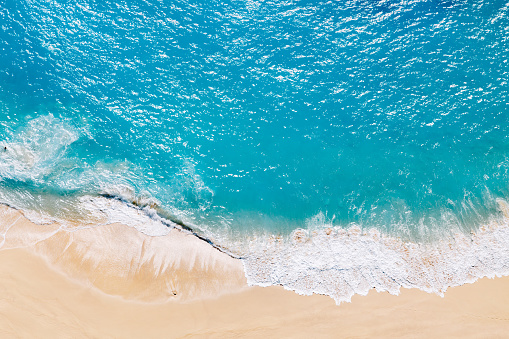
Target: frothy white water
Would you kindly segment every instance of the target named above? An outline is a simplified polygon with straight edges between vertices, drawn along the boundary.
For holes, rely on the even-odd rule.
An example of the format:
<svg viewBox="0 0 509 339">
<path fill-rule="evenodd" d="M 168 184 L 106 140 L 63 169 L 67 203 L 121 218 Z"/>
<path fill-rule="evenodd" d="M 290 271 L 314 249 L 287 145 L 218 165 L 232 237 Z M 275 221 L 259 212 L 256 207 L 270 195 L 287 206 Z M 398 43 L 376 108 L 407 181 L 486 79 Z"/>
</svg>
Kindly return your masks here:
<svg viewBox="0 0 509 339">
<path fill-rule="evenodd" d="M 97 219 L 103 219 L 102 224 L 120 223 L 135 228 L 142 233 L 152 236 L 163 236 L 168 234 L 171 228 L 164 224 L 159 216 L 149 206 L 142 209 L 137 209 L 129 206 L 121 201 L 97 197 L 86 196 L 81 199 L 81 207 L 93 215 Z"/>
<path fill-rule="evenodd" d="M 274 237 L 270 239 L 256 239 L 251 242 L 247 251 L 249 255 L 243 261 L 249 284 L 262 286 L 281 285 L 300 294 L 307 295 L 314 293 L 331 296 L 338 304 L 344 301 L 350 301 L 354 294 L 366 295 L 371 288 L 397 295 L 401 287 L 418 289 L 443 296 L 447 288 L 473 282 L 480 278 L 509 275 L 509 205 L 504 200 L 497 200 L 500 209 L 504 216 L 503 222 L 494 221 L 482 227 L 475 233 L 470 234 L 456 233 L 450 238 L 433 243 L 425 244 L 409 242 L 382 234 L 374 229 L 364 232 L 358 227 L 352 227 L 347 230 L 332 227 L 320 231 L 296 230 L 289 239 Z"/>
<path fill-rule="evenodd" d="M 78 129 L 56 118 L 51 114 L 47 114 L 29 121 L 27 125 L 16 133 L 10 136 L 1 143 L 0 160 L 0 178 L 9 178 L 19 180 L 29 180 L 37 181 L 48 175 L 54 175 L 54 172 L 58 170 L 58 166 L 64 159 L 64 155 L 68 147 L 80 138 L 84 131 Z M 70 170 L 66 166 L 65 170 Z"/>
</svg>

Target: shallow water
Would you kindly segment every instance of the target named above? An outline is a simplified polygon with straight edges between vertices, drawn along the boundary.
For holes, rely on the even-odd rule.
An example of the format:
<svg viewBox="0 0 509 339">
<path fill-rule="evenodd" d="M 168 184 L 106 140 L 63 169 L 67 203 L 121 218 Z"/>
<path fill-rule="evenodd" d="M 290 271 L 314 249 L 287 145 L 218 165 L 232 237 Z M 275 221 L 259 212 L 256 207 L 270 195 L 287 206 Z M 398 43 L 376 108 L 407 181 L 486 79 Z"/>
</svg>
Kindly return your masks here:
<svg viewBox="0 0 509 339">
<path fill-rule="evenodd" d="M 202 1 L 85 1 L 78 4 L 61 1 L 7 1 L 0 8 L 0 136 L 4 151 L 0 153 L 0 201 L 28 211 L 34 220 L 76 219 L 92 223 L 94 212 L 84 201 L 106 195 L 159 214 L 166 219 L 184 223 L 224 247 L 247 257 L 261 258 L 257 251 L 273 237 L 293 238 L 296 229 L 315 230 L 360 228 L 418 244 L 434 243 L 477 228 L 501 217 L 495 200 L 509 197 L 509 109 L 508 105 L 509 5 L 505 1 L 350 1 L 340 2 Z M 342 255 L 330 244 L 309 250 L 310 258 Z M 301 273 L 306 271 L 306 263 L 298 260 Z M 264 253 L 269 257 L 275 250 L 268 246 Z"/>
</svg>

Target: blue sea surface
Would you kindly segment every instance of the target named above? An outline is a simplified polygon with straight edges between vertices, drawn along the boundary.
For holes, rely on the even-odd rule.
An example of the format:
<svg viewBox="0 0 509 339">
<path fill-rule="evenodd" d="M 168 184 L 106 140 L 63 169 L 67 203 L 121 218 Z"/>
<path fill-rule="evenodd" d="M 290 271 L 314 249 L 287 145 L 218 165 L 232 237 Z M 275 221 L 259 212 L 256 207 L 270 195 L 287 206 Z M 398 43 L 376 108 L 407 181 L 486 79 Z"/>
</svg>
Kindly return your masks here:
<svg viewBox="0 0 509 339">
<path fill-rule="evenodd" d="M 416 0 L 412 1 L 184 1 L 146 0 L 121 1 L 5 0 L 0 3 L 0 140 L 4 149 L 0 157 L 0 200 L 19 208 L 38 210 L 55 217 L 65 217 L 78 207 L 79 198 L 86 195 L 113 195 L 128 191 L 130 200 L 148 199 L 171 218 L 196 225 L 198 231 L 220 239 L 225 233 L 236 239 L 248 234 L 288 234 L 296 229 L 310 227 L 318 214 L 333 225 L 346 228 L 353 224 L 415 241 L 425 241 L 457 231 L 472 231 L 497 214 L 495 199 L 509 197 L 509 103 L 508 99 L 509 57 L 509 3 L 505 1 Z"/>
</svg>

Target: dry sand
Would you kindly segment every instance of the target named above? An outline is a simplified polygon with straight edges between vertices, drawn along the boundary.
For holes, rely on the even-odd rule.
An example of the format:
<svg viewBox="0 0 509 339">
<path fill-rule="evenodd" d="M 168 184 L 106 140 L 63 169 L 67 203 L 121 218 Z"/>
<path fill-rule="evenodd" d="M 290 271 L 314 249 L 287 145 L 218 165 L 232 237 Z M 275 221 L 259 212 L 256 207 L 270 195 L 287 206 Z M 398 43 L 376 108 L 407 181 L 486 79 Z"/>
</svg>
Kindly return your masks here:
<svg viewBox="0 0 509 339">
<path fill-rule="evenodd" d="M 415 290 L 403 290 L 399 296 L 372 291 L 366 296 L 354 296 L 352 302 L 337 306 L 331 298 L 324 296 L 301 296 L 280 287 L 247 287 L 240 262 L 212 248 L 200 240 L 176 231 L 165 237 L 148 237 L 124 225 L 109 225 L 69 232 L 58 225 L 33 225 L 17 211 L 3 207 L 0 211 L 0 234 L 5 234 L 5 242 L 0 253 L 0 338 L 112 338 L 241 337 L 341 338 L 390 337 L 427 338 L 432 337 L 509 338 L 509 278 L 483 279 L 475 283 L 449 289 L 444 298 Z M 118 246 L 119 240 L 124 244 L 123 251 Z"/>
</svg>

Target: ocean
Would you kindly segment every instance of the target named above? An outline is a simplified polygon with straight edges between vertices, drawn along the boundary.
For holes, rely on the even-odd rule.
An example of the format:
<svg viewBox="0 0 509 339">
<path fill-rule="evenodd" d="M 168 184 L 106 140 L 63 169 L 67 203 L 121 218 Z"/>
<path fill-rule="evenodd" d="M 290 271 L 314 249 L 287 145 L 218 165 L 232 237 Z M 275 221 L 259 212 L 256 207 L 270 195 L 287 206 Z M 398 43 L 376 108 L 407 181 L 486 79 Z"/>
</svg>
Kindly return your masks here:
<svg viewBox="0 0 509 339">
<path fill-rule="evenodd" d="M 109 222 L 119 221 L 156 237 L 175 227 L 192 233 L 219 249 L 242 260 L 250 285 L 281 285 L 302 294 L 319 293 L 332 296 L 338 303 L 372 288 L 397 294 L 402 286 L 442 294 L 446 289 L 485 276 L 509 275 L 509 235 L 506 210 L 509 193 L 509 1 L 408 0 L 320 1 L 254 1 L 144 0 L 122 1 L 4 0 L 0 4 L 0 202 L 21 210 L 41 227 L 52 222 L 91 228 L 106 214 Z"/>
</svg>

